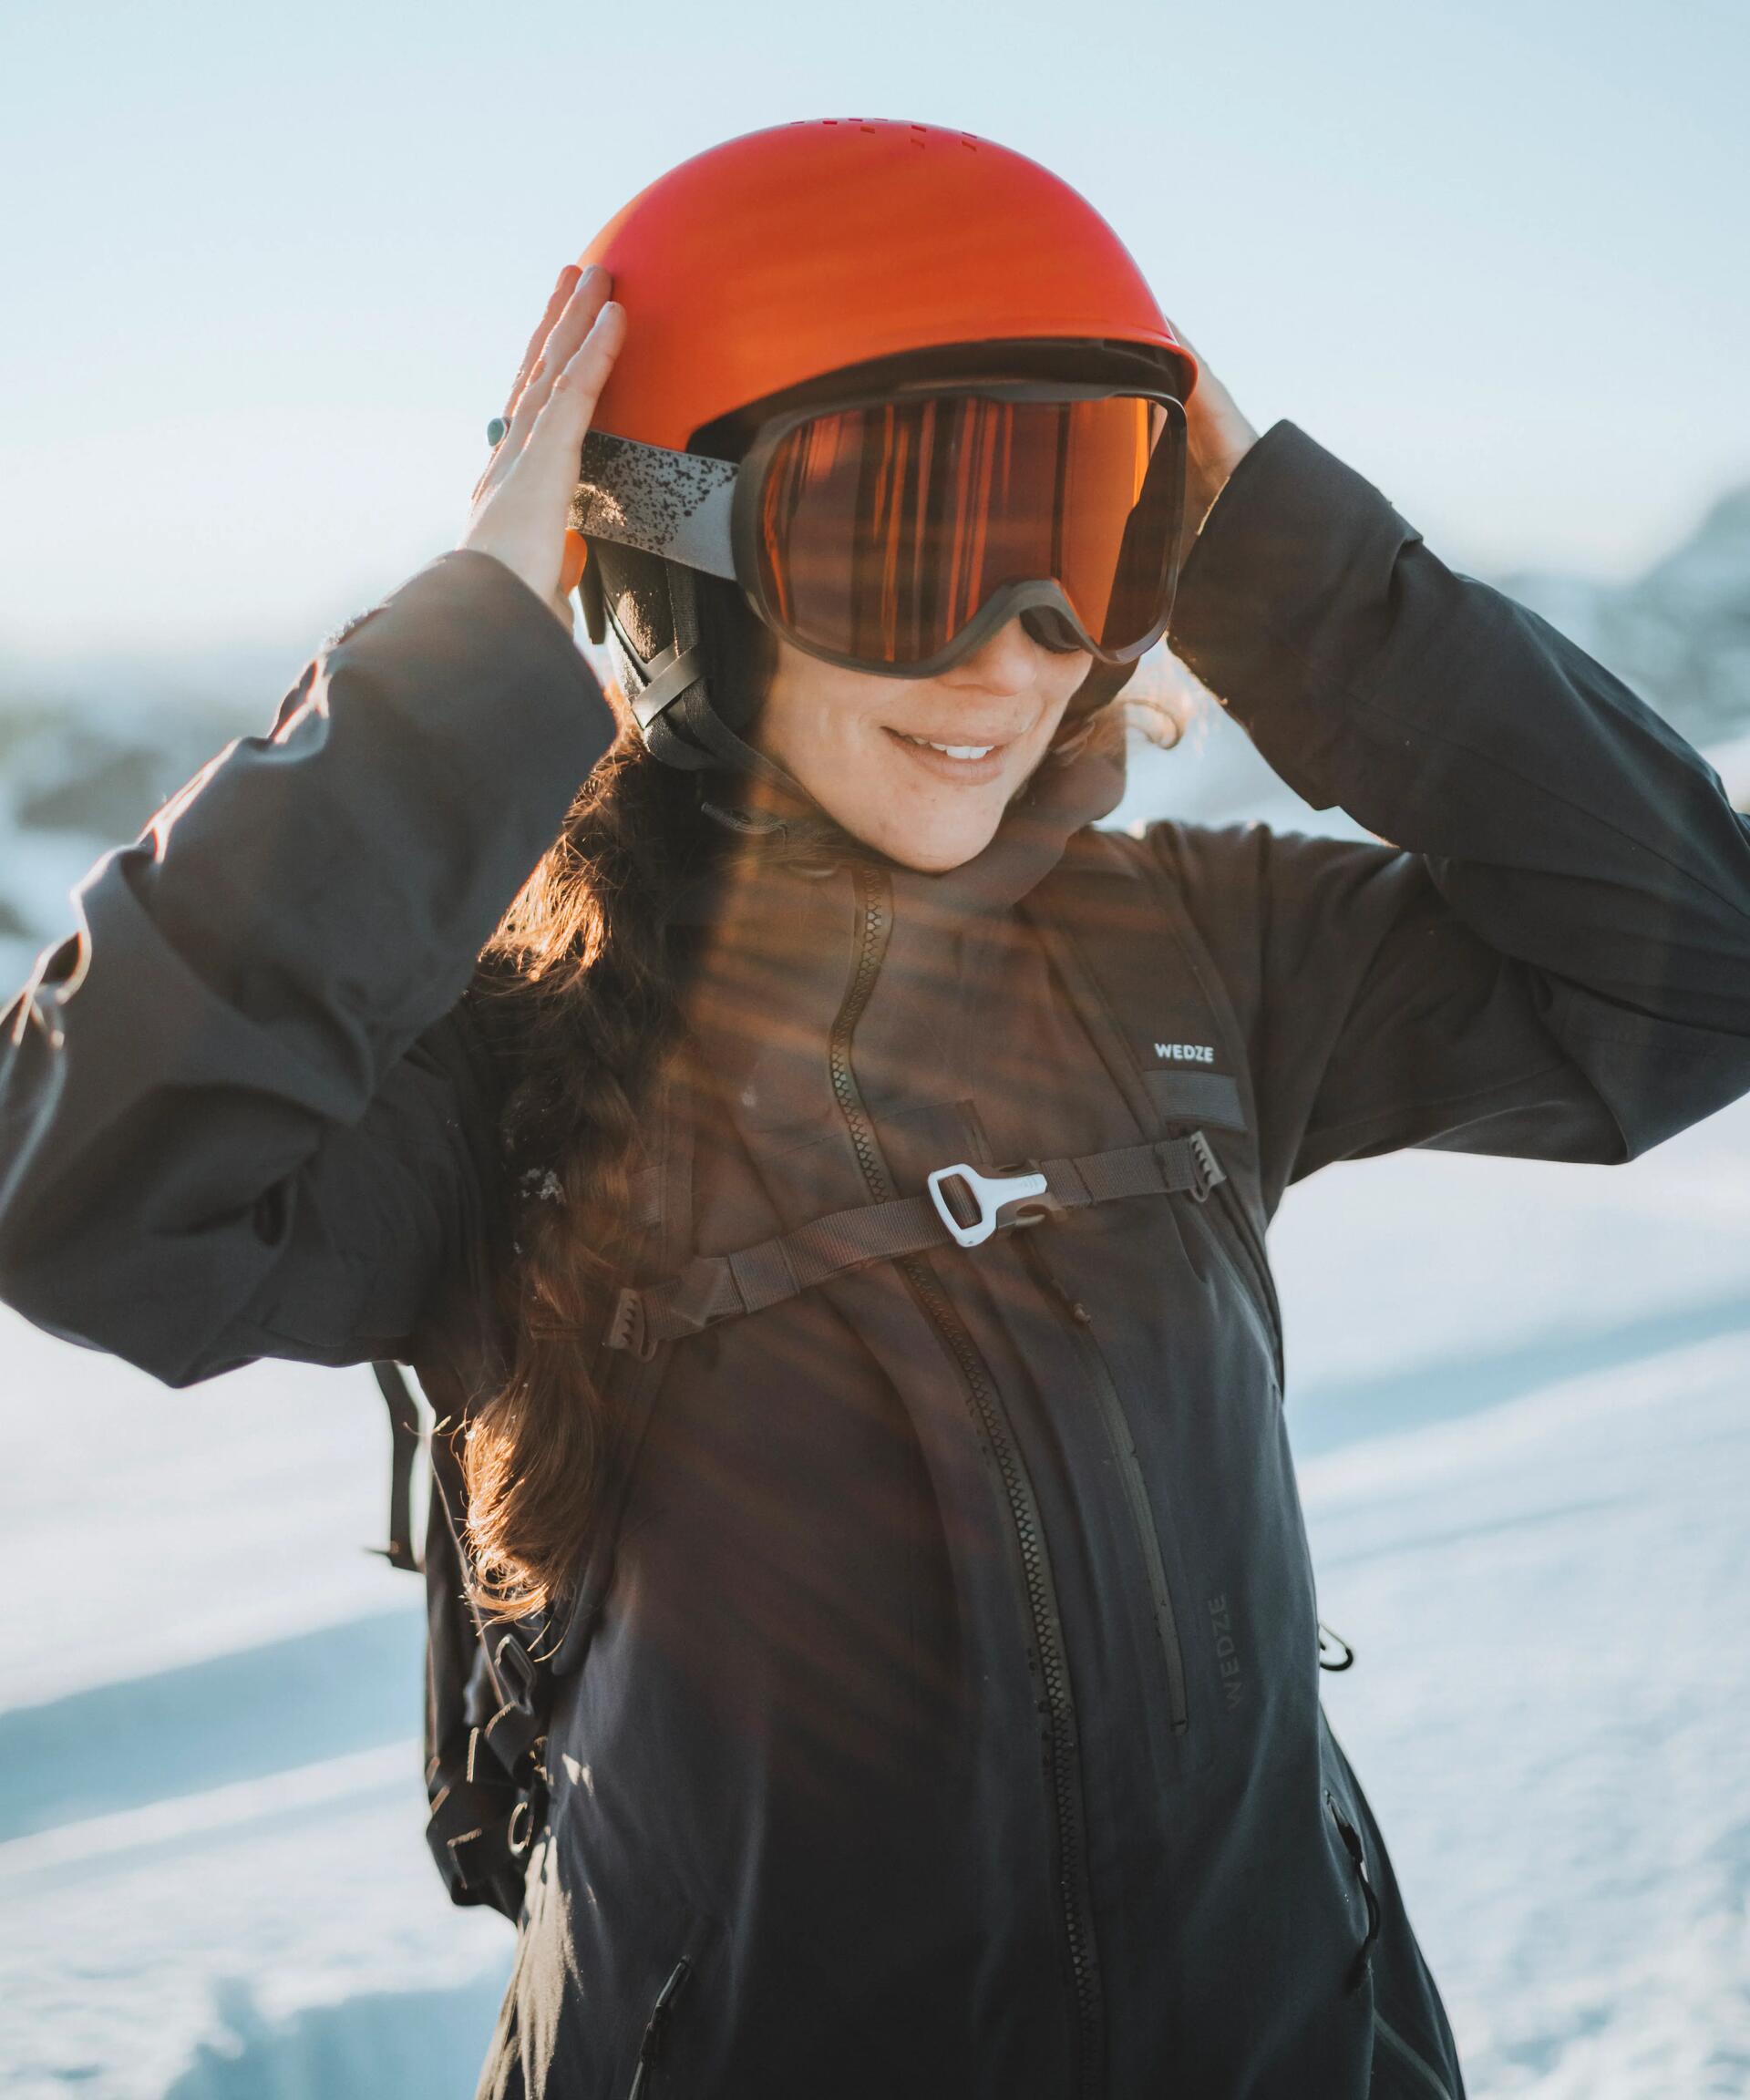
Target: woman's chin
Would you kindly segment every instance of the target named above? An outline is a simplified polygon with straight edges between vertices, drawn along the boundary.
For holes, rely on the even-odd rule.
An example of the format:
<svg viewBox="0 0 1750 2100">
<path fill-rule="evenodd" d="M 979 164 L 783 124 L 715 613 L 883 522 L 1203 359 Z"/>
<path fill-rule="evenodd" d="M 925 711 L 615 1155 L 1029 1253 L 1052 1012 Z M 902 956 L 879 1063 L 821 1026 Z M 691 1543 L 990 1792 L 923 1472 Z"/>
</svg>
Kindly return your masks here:
<svg viewBox="0 0 1750 2100">
<path fill-rule="evenodd" d="M 879 826 L 880 836 L 870 840 L 891 859 L 905 867 L 925 873 L 944 873 L 975 858 L 988 845 L 1001 820 L 1001 806 L 989 813 L 967 811 L 950 819 L 899 824 L 889 819 Z"/>
</svg>

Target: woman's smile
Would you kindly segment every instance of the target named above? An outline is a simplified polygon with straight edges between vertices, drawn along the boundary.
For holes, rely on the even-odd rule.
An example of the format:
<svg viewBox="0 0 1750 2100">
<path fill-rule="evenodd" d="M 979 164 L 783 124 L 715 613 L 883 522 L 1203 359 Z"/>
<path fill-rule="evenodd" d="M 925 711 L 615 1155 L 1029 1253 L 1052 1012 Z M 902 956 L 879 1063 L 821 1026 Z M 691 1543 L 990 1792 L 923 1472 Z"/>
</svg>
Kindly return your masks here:
<svg viewBox="0 0 1750 2100">
<path fill-rule="evenodd" d="M 973 740 L 964 736 L 952 741 L 886 727 L 885 732 L 906 758 L 922 767 L 932 777 L 961 786 L 983 786 L 1004 776 L 1014 738 Z"/>
</svg>

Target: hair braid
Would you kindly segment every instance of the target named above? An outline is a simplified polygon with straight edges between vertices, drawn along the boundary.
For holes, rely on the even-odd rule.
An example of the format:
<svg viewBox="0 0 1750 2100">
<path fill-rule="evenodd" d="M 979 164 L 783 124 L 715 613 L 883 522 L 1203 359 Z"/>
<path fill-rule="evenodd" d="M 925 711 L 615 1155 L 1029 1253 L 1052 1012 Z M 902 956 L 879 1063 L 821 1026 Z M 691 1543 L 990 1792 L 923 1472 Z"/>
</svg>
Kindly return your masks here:
<svg viewBox="0 0 1750 2100">
<path fill-rule="evenodd" d="M 677 1033 L 680 998 L 667 933 L 673 901 L 714 842 L 697 810 L 695 779 L 654 761 L 627 715 L 612 748 L 582 788 L 561 831 L 482 951 L 472 990 L 491 1005 L 493 1033 L 515 1044 L 515 1071 L 499 1122 L 502 1153 L 515 1206 L 515 1240 L 495 1280 L 498 1305 L 511 1343 L 508 1379 L 471 1424 L 464 1455 L 471 1543 L 480 1592 L 498 1608 L 520 1611 L 549 1604 L 574 1573 L 599 1460 L 602 1405 L 586 1374 L 587 1338 L 600 1333 L 623 1237 L 645 1077 Z"/>
</svg>

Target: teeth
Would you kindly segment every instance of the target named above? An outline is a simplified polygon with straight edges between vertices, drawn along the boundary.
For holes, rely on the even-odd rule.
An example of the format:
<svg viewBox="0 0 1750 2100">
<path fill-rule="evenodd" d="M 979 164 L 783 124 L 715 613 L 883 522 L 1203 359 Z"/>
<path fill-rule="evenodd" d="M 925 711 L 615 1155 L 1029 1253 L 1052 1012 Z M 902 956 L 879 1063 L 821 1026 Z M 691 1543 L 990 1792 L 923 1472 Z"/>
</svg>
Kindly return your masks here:
<svg viewBox="0 0 1750 2100">
<path fill-rule="evenodd" d="M 994 746 L 949 745 L 907 734 L 906 739 L 920 746 L 934 749 L 956 759 L 977 760 L 988 755 Z"/>
</svg>

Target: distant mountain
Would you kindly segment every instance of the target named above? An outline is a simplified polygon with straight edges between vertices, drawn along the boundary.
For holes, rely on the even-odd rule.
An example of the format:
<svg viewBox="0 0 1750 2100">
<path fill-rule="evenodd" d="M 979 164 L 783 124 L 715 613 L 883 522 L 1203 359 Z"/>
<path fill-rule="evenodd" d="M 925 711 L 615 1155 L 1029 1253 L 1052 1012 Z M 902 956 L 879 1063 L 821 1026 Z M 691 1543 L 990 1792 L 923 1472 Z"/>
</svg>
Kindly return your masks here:
<svg viewBox="0 0 1750 2100">
<path fill-rule="evenodd" d="M 278 699 L 230 710 L 207 703 L 157 708 L 140 705 L 121 682 L 93 694 L 46 695 L 38 687 L 0 695 L 0 1004 L 25 977 L 40 945 L 73 929 L 70 888 L 107 848 L 133 840 L 156 811 L 215 752 L 238 735 L 270 728 Z"/>
<path fill-rule="evenodd" d="M 1723 496 L 1687 540 L 1641 578 L 1626 585 L 1602 586 L 1542 571 L 1520 571 L 1492 581 L 1556 625 L 1636 690 L 1691 741 L 1702 746 L 1750 730 L 1750 486 Z"/>
<path fill-rule="evenodd" d="M 1640 578 L 1625 584 L 1606 584 L 1553 571 L 1521 571 L 1482 578 L 1541 616 L 1619 676 L 1712 760 L 1739 808 L 1750 808 L 1750 486 L 1720 498 L 1688 539 Z M 1115 820 L 1126 824 L 1161 815 L 1218 823 L 1256 816 L 1281 828 L 1367 836 L 1340 811 L 1315 812 L 1276 777 L 1239 727 L 1183 668 L 1170 659 L 1148 668 L 1175 714 L 1189 715 L 1183 742 L 1169 751 L 1141 749 L 1133 754 L 1128 791 Z"/>
<path fill-rule="evenodd" d="M 71 887 L 106 849 L 133 839 L 160 806 L 233 736 L 267 732 L 280 699 L 304 667 L 294 650 L 231 647 L 182 662 L 114 654 L 49 667 L 0 656 L 0 1004 L 25 977 L 42 944 L 72 930 Z M 1615 585 L 1529 570 L 1487 578 L 1561 630 L 1641 694 L 1691 741 L 1708 750 L 1742 807 L 1750 801 L 1750 486 L 1724 495 L 1681 545 L 1635 582 Z M 1303 829 L 1356 831 L 1340 812 L 1312 812 L 1277 780 L 1237 727 L 1171 658 L 1151 664 L 1148 677 L 1174 712 L 1191 715 L 1183 742 L 1170 752 L 1138 748 L 1119 822 L 1162 815 L 1220 822 L 1251 814 Z"/>
</svg>

